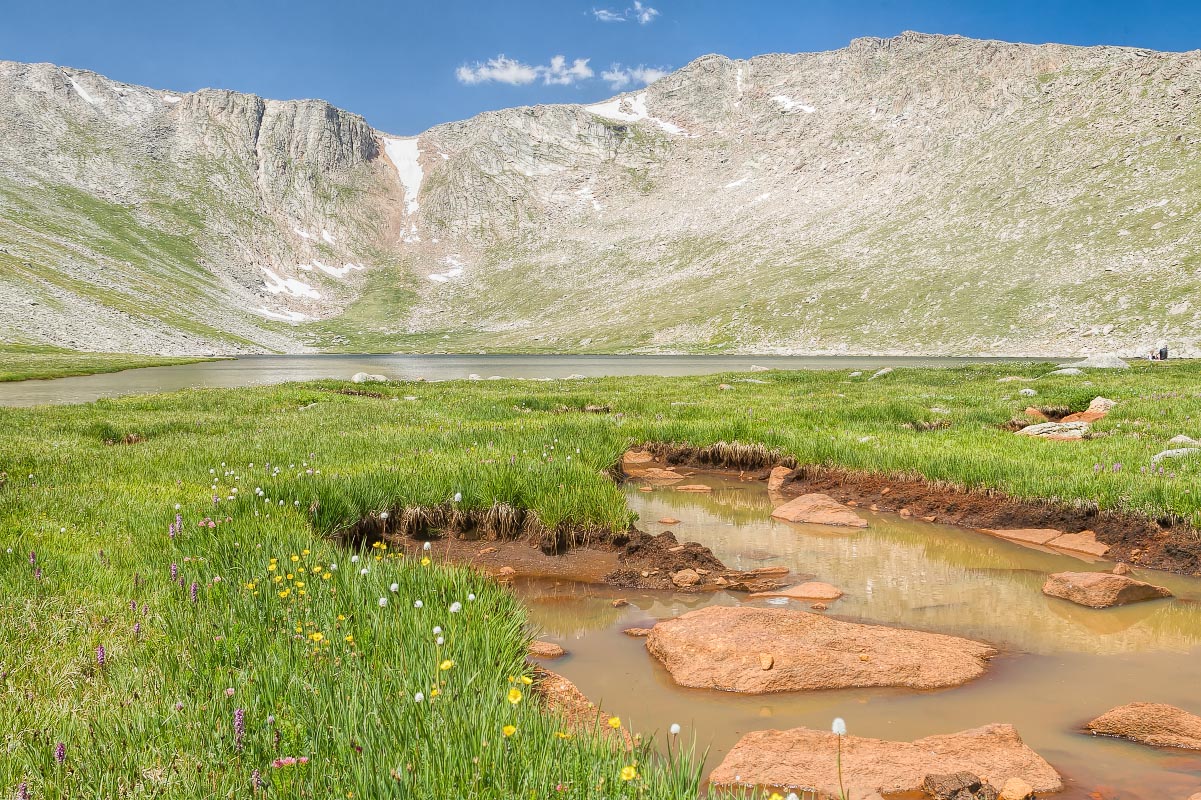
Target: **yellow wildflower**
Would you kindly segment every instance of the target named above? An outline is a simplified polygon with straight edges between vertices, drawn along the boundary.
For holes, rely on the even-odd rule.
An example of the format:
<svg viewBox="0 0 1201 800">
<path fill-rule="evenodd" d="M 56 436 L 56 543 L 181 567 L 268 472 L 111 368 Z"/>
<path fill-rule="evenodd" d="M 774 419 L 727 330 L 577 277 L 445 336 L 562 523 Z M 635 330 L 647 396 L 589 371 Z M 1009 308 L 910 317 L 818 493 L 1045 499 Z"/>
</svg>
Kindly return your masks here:
<svg viewBox="0 0 1201 800">
<path fill-rule="evenodd" d="M 454 661 L 448 659 L 441 662 L 439 666 L 439 670 L 445 671 L 450 670 L 454 665 Z"/>
<path fill-rule="evenodd" d="M 531 685 L 533 681 L 530 677 L 522 675 L 520 679 L 524 685 Z"/>
<path fill-rule="evenodd" d="M 298 556 L 293 554 L 290 558 L 290 560 L 295 563 L 299 561 L 300 560 Z"/>
<path fill-rule="evenodd" d="M 427 557 L 423 557 L 421 561 L 422 566 L 427 566 L 431 563 L 429 558 Z"/>
<path fill-rule="evenodd" d="M 303 588 L 305 584 L 301 581 L 296 581 L 294 585 L 298 588 Z"/>
<path fill-rule="evenodd" d="M 520 703 L 522 699 L 522 692 L 515 687 L 508 690 L 507 699 L 511 704 L 516 705 Z"/>
<path fill-rule="evenodd" d="M 571 734 L 560 731 L 556 731 L 554 735 L 557 739 L 566 740 L 571 738 Z"/>
<path fill-rule="evenodd" d="M 310 550 L 306 549 L 305 549 L 303 550 L 302 551 L 302 555 L 307 556 L 310 554 Z"/>
<path fill-rule="evenodd" d="M 285 589 L 277 593 L 280 598 L 284 598 L 288 597 L 290 593 L 290 589 Z"/>
<path fill-rule="evenodd" d="M 248 590 L 252 590 L 256 588 L 256 584 L 253 582 L 249 582 L 245 585 Z"/>
<path fill-rule="evenodd" d="M 286 573 L 286 578 L 290 581 L 294 579 L 294 574 L 292 573 Z"/>
<path fill-rule="evenodd" d="M 509 737 L 516 733 L 517 729 L 515 726 L 510 724 L 511 725 L 506 725 L 502 728 L 502 732 L 505 737 Z"/>
<path fill-rule="evenodd" d="M 267 569 L 270 571 L 275 571 L 277 567 L 277 565 L 273 562 L 268 565 Z"/>
<path fill-rule="evenodd" d="M 631 781 L 639 776 L 635 767 L 630 765 L 628 765 L 622 768 L 620 775 L 623 781 Z"/>
<path fill-rule="evenodd" d="M 320 642 L 325 638 L 321 632 L 315 632 L 311 634 L 310 633 L 309 637 L 312 641 L 316 642 Z"/>
<path fill-rule="evenodd" d="M 608 719 L 608 724 L 611 728 L 616 730 L 621 728 L 621 721 L 619 717 L 613 716 Z"/>
<path fill-rule="evenodd" d="M 340 613 L 337 617 L 338 622 L 339 621 L 345 621 L 346 619 L 345 615 L 341 614 Z"/>
</svg>

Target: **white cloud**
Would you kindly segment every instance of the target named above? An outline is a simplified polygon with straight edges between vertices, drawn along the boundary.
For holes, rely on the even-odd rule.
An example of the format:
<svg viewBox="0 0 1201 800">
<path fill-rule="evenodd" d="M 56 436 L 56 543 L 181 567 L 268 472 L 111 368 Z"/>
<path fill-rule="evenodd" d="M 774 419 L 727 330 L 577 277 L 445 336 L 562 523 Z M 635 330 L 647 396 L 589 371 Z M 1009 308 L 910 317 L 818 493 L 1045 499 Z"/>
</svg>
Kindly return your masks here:
<svg viewBox="0 0 1201 800">
<path fill-rule="evenodd" d="M 557 55 L 551 59 L 550 64 L 546 67 L 540 68 L 544 84 L 569 85 L 578 80 L 590 78 L 595 74 L 588 64 L 589 59 L 576 59 L 567 67 L 565 56 Z"/>
<path fill-rule="evenodd" d="M 513 85 L 523 85 L 531 83 L 538 77 L 537 68 L 518 62 L 501 54 L 485 63 L 477 63 L 473 66 L 462 65 L 456 71 L 456 77 L 462 83 L 470 85 L 493 81 Z"/>
<path fill-rule="evenodd" d="M 620 12 L 605 8 L 593 8 L 592 13 L 598 21 L 607 23 L 618 22 L 623 22 L 630 18 L 636 19 L 640 24 L 645 25 L 653 21 L 661 13 L 656 9 L 644 4 L 639 0 L 634 0 L 633 5 Z"/>
<path fill-rule="evenodd" d="M 646 85 L 667 75 L 668 71 L 663 69 L 641 65 L 634 67 L 624 67 L 619 64 L 613 64 L 610 69 L 602 72 L 601 77 L 609 83 L 611 89 L 620 90 L 632 85 Z"/>
<path fill-rule="evenodd" d="M 592 12 L 597 20 L 601 22 L 622 22 L 626 21 L 625 17 L 622 13 L 613 11 L 609 9 L 599 9 L 593 8 Z"/>
<path fill-rule="evenodd" d="M 569 64 L 563 55 L 555 55 L 547 65 L 529 65 L 507 57 L 502 54 L 485 62 L 477 62 L 473 65 L 462 65 L 456 71 L 456 77 L 461 83 L 472 85 L 489 82 L 505 83 L 511 85 L 527 85 L 539 79 L 546 85 L 567 85 L 592 77 L 594 73 L 588 65 L 589 59 L 575 59 Z"/>
<path fill-rule="evenodd" d="M 658 16 L 660 12 L 654 8 L 648 6 L 644 6 L 639 0 L 635 0 L 632 9 L 638 22 L 644 25 L 650 23 L 654 18 Z"/>
</svg>

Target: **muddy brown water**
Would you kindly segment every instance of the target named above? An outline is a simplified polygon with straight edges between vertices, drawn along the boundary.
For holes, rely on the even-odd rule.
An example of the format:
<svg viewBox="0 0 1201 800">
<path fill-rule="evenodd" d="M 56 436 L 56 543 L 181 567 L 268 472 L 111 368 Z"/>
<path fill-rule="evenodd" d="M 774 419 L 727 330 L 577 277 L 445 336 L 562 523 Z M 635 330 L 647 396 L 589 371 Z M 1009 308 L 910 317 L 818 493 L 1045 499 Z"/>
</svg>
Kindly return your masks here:
<svg viewBox="0 0 1201 800">
<path fill-rule="evenodd" d="M 681 493 L 664 486 L 644 494 L 635 482 L 626 486 L 629 506 L 640 515 L 640 526 L 654 533 L 671 528 L 680 539 L 701 542 L 733 569 L 784 564 L 799 578 L 811 577 L 837 585 L 847 594 L 825 613 L 847 620 L 909 627 L 985 640 L 1002 650 L 981 679 L 958 688 L 928 692 L 870 689 L 752 696 L 679 688 L 645 649 L 644 640 L 623 635 L 625 627 L 644 627 L 709 604 L 778 604 L 733 593 L 701 594 L 624 590 L 568 581 L 526 580 L 517 585 L 543 638 L 561 643 L 570 655 L 547 665 L 569 678 L 592 700 L 645 733 L 665 732 L 675 722 L 709 751 L 710 770 L 744 733 L 757 729 L 828 728 L 835 717 L 843 717 L 851 734 L 902 741 L 999 722 L 1014 723 L 1026 742 L 1060 771 L 1067 788 L 1058 799 L 1101 797 L 1107 800 L 1183 800 L 1201 788 L 1201 753 L 1158 749 L 1080 733 L 1083 722 L 1117 705 L 1137 701 L 1165 702 L 1201 714 L 1201 579 L 1137 570 L 1133 576 L 1171 588 L 1174 599 L 1103 610 L 1087 609 L 1040 593 L 1045 576 L 1051 572 L 1110 569 L 1112 564 L 1027 547 L 983 534 L 859 509 L 872 523 L 865 531 L 848 531 L 774 521 L 764 484 L 699 474 L 688 481 L 713 486 L 712 494 Z M 655 521 L 670 516 L 682 522 L 666 527 Z M 788 608 L 807 609 L 807 604 L 784 600 Z M 613 608 L 613 598 L 629 600 L 627 607 Z"/>
</svg>

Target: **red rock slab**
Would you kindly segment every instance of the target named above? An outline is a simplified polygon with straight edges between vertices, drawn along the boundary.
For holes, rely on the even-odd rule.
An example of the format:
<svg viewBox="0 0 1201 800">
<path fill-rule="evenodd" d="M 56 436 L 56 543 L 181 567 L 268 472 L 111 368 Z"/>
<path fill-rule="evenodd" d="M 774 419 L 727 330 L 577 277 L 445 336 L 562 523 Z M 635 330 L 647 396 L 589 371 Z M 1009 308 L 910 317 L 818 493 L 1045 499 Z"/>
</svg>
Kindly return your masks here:
<svg viewBox="0 0 1201 800">
<path fill-rule="evenodd" d="M 783 466 L 777 466 L 771 470 L 768 481 L 768 490 L 769 494 L 776 494 L 780 492 L 786 479 L 793 474 L 793 470 Z"/>
<path fill-rule="evenodd" d="M 816 581 L 811 581 L 784 588 L 750 594 L 749 599 L 762 598 L 781 597 L 799 600 L 812 600 L 829 601 L 838 599 L 843 595 L 842 591 L 830 584 Z"/>
<path fill-rule="evenodd" d="M 535 640 L 528 646 L 528 656 L 540 659 L 554 659 L 562 657 L 566 655 L 566 650 L 556 643 L 540 640 Z"/>
<path fill-rule="evenodd" d="M 1110 549 L 1109 545 L 1097 541 L 1095 532 L 1087 530 L 1077 533 L 1066 533 L 1053 539 L 1046 543 L 1047 546 L 1068 551 L 1083 553 L 1099 557 L 1105 556 Z"/>
<path fill-rule="evenodd" d="M 1095 734 L 1118 737 L 1153 746 L 1201 750 L 1201 717 L 1167 704 L 1138 702 L 1116 707 L 1086 724 L 1086 728 Z"/>
<path fill-rule="evenodd" d="M 789 522 L 860 528 L 868 528 L 868 522 L 856 514 L 853 510 L 825 494 L 816 493 L 803 495 L 775 508 L 772 512 L 771 517 Z"/>
<path fill-rule="evenodd" d="M 985 532 L 998 537 L 1028 544 L 1044 545 L 1057 538 L 1064 536 L 1064 532 L 1054 529 L 979 529 Z"/>
<path fill-rule="evenodd" d="M 657 468 L 649 468 L 633 474 L 637 477 L 652 484 L 669 484 L 683 480 L 685 476 L 678 473 L 673 470 Z"/>
<path fill-rule="evenodd" d="M 1050 575 L 1042 588 L 1043 594 L 1068 600 L 1077 604 L 1094 608 L 1105 608 L 1156 599 L 1171 597 L 1172 593 L 1168 589 L 1108 572 L 1064 572 Z"/>
<path fill-rule="evenodd" d="M 920 793 L 926 775 L 968 771 L 997 787 L 1015 778 L 1025 781 L 1039 794 L 1059 791 L 1064 787 L 1058 773 L 1040 756 L 1023 742 L 1012 724 L 993 724 L 956 733 L 926 737 L 909 743 L 849 736 L 841 737 L 842 778 L 849 797 L 861 797 L 875 793 L 886 795 L 907 792 Z M 832 732 L 800 728 L 782 731 L 769 730 L 746 733 L 709 777 L 712 783 L 721 786 L 782 786 L 806 788 L 824 797 L 841 797 L 837 761 L 839 737 Z"/>
<path fill-rule="evenodd" d="M 891 687 L 930 689 L 957 686 L 979 677 L 996 651 L 986 644 L 957 637 L 904 629 L 845 622 L 800 610 L 710 606 L 656 624 L 647 640 L 648 651 L 663 664 L 675 682 L 681 686 L 752 694 L 844 688 Z M 772 667 L 762 667 L 761 654 L 772 656 Z"/>
</svg>

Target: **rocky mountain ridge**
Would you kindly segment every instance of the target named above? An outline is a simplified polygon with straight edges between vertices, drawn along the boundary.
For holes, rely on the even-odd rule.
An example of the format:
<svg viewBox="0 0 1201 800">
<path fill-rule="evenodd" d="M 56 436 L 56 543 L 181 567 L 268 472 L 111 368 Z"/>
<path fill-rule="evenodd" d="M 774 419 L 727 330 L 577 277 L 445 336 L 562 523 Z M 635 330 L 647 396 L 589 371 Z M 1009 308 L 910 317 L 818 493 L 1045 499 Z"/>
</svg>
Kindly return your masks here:
<svg viewBox="0 0 1201 800">
<path fill-rule="evenodd" d="M 1201 56 L 1111 47 L 1037 46 L 908 33 L 892 39 L 858 39 L 839 51 L 761 56 L 744 61 L 705 55 L 648 87 L 597 104 L 516 107 L 434 127 L 417 137 L 392 137 L 321 101 L 275 101 L 214 89 L 182 95 L 121 84 L 78 69 L 0 63 L 0 338 L 129 351 L 471 350 L 1062 354 L 1116 350 L 1137 355 L 1165 337 L 1175 352 L 1196 353 L 1201 332 L 1201 248 L 1195 219 L 1201 196 Z"/>
</svg>

